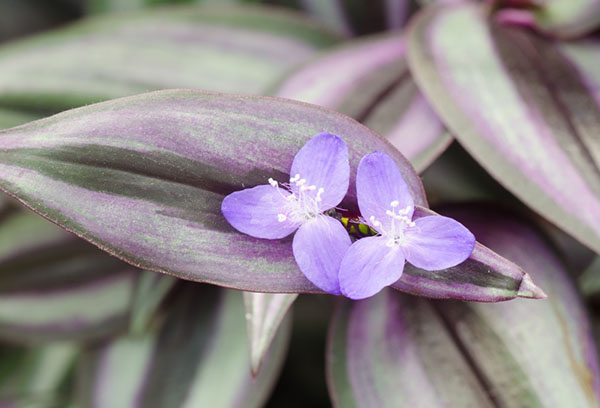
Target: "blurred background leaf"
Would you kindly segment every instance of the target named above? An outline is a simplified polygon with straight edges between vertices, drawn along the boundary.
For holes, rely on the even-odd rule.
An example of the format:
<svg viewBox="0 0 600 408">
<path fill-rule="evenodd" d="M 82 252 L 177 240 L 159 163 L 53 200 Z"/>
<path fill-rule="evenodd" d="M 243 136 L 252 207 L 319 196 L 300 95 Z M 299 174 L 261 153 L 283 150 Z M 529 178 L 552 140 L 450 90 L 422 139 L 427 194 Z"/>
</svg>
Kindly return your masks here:
<svg viewBox="0 0 600 408">
<path fill-rule="evenodd" d="M 422 91 L 460 142 L 478 162 L 508 190 L 536 211 L 595 251 L 600 253 L 600 144 L 595 136 L 600 130 L 600 108 L 594 98 L 594 89 L 555 44 L 520 29 L 487 24 L 485 9 L 473 3 L 428 8 L 414 20 L 410 32 L 408 60 L 413 74 Z"/>
<path fill-rule="evenodd" d="M 454 407 L 474 406 L 539 407 L 596 407 L 600 400 L 598 360 L 586 311 L 564 266 L 542 236 L 527 224 L 506 213 L 494 211 L 493 207 L 459 206 L 441 212 L 460 220 L 488 245 L 500 253 L 525 267 L 539 283 L 548 289 L 549 299 L 539 301 L 517 300 L 506 303 L 482 304 L 451 301 L 427 301 L 386 291 L 369 300 L 356 302 L 343 301 L 334 317 L 328 345 L 328 368 L 329 386 L 336 406 L 351 407 L 443 406 Z"/>
<path fill-rule="evenodd" d="M 82 381 L 77 384 L 80 407 L 122 407 L 126 408 L 143 407 L 260 407 L 268 397 L 280 370 L 286 351 L 291 328 L 289 320 L 283 324 L 257 377 L 253 379 L 250 372 L 250 354 L 245 329 L 244 307 L 241 293 L 192 283 L 186 283 L 181 286 L 163 323 L 145 335 L 119 338 L 90 352 L 82 361 L 80 372 Z"/>
<path fill-rule="evenodd" d="M 79 351 L 75 345 L 70 343 L 52 343 L 34 348 L 4 347 L 0 349 L 0 406 L 4 407 L 27 408 L 54 408 L 67 406 L 70 399 L 68 384 L 70 375 Z"/>
<path fill-rule="evenodd" d="M 108 15 L 85 20 L 57 31 L 47 33 L 0 47 L 0 105 L 54 112 L 108 99 L 164 88 L 197 88 L 214 91 L 259 94 L 291 68 L 315 54 L 318 49 L 334 44 L 338 37 L 302 16 L 291 12 L 262 7 L 215 7 L 182 6 L 153 9 L 129 14 Z"/>
<path fill-rule="evenodd" d="M 452 140 L 445 128 L 417 88 L 408 69 L 405 59 L 406 45 L 402 33 L 396 32 L 345 42 L 342 46 L 325 51 L 284 78 L 272 92 L 278 96 L 321 105 L 349 115 L 385 137 L 410 160 L 417 171 L 421 172 L 428 166 L 445 150 Z"/>
</svg>

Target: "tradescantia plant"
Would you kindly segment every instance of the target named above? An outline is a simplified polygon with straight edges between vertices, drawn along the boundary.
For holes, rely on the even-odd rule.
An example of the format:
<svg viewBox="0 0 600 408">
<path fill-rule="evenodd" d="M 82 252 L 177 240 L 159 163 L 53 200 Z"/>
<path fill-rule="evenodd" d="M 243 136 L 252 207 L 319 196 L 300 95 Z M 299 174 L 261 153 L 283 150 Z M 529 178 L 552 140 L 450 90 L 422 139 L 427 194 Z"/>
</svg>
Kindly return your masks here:
<svg viewBox="0 0 600 408">
<path fill-rule="evenodd" d="M 154 1 L 96 1 L 71 3 L 82 12 L 102 12 L 64 28 L 0 45 L 0 164 L 0 266 L 0 407 L 203 407 L 316 406 L 357 407 L 597 407 L 600 403 L 600 370 L 592 326 L 596 322 L 600 244 L 600 151 L 599 44 L 594 33 L 600 25 L 600 2 L 581 0 L 568 7 L 558 1 L 411 2 L 407 0 L 279 2 L 294 9 L 256 4 L 193 4 L 149 7 Z"/>
</svg>

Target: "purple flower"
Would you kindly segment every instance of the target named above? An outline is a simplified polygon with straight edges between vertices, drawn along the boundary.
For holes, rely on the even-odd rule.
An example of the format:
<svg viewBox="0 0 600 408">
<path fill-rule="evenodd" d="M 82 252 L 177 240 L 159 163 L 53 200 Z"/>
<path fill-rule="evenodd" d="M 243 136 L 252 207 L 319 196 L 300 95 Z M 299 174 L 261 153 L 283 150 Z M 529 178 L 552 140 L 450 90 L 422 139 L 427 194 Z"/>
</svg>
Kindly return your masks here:
<svg viewBox="0 0 600 408">
<path fill-rule="evenodd" d="M 359 208 L 367 224 L 377 231 L 378 235 L 357 240 L 348 250 L 341 263 L 339 276 L 342 293 L 349 298 L 358 299 L 369 297 L 377 293 L 383 288 L 397 281 L 401 277 L 406 260 L 417 267 L 431 271 L 445 269 L 456 265 L 467 259 L 474 249 L 475 241 L 473 234 L 457 221 L 443 216 L 427 216 L 413 220 L 414 202 L 398 168 L 392 159 L 382 152 L 375 152 L 364 157 L 359 164 L 356 185 Z"/>
<path fill-rule="evenodd" d="M 268 185 L 262 185 L 232 193 L 225 198 L 222 204 L 222 213 L 230 224 L 239 231 L 254 237 L 268 239 L 278 239 L 283 238 L 298 230 L 293 240 L 293 253 L 300 270 L 315 285 L 326 292 L 337 295 L 341 294 L 338 276 L 341 261 L 351 242 L 348 234 L 340 222 L 322 213 L 339 204 L 347 193 L 349 182 L 349 172 L 348 151 L 344 142 L 337 136 L 323 132 L 310 140 L 295 156 L 291 168 L 289 183 L 281 184 L 270 178 Z"/>
</svg>

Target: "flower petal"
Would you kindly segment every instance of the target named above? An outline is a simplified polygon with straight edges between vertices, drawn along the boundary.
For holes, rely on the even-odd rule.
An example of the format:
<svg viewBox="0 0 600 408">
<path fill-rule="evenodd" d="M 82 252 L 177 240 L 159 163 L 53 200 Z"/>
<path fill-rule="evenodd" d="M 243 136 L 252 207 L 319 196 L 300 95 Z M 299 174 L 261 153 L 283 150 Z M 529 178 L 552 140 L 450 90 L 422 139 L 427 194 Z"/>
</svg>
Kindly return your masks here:
<svg viewBox="0 0 600 408">
<path fill-rule="evenodd" d="M 293 222 L 287 219 L 280 223 L 278 216 L 284 213 L 287 202 L 284 198 L 291 193 L 282 189 L 268 185 L 261 185 L 253 188 L 243 190 L 232 193 L 225 198 L 222 203 L 221 210 L 223 215 L 232 226 L 239 231 L 254 237 L 268 239 L 280 239 L 290 234 L 298 228 L 299 224 Z"/>
<path fill-rule="evenodd" d="M 340 295 L 340 291 L 338 275 L 341 262 L 351 243 L 349 235 L 340 222 L 328 216 L 320 216 L 303 224 L 299 229 L 294 237 L 293 244 L 293 254 L 300 269 L 303 273 L 314 285 L 331 294 Z"/>
<path fill-rule="evenodd" d="M 342 294 L 352 299 L 363 299 L 374 295 L 387 286 L 395 282 L 401 277 L 405 261 L 402 249 L 397 246 L 391 248 L 386 245 L 388 239 L 378 236 L 364 238 L 357 241 L 349 248 L 341 264 L 339 276 Z"/>
<path fill-rule="evenodd" d="M 405 231 L 405 243 L 403 247 L 407 261 L 419 268 L 431 271 L 445 269 L 460 264 L 470 256 L 475 246 L 475 237 L 469 230 L 460 223 L 453 219 L 441 216 L 428 216 L 414 220 L 416 226 Z"/>
<path fill-rule="evenodd" d="M 362 158 L 357 171 L 357 199 L 362 216 L 377 230 L 381 232 L 379 228 L 369 221 L 371 217 L 382 223 L 382 227 L 387 230 L 391 229 L 392 218 L 386 215 L 386 211 L 392 210 L 391 203 L 397 200 L 399 210 L 410 207 L 408 213 L 402 214 L 411 219 L 414 211 L 414 202 L 409 190 L 395 162 L 389 156 L 384 153 L 377 151 Z"/>
<path fill-rule="evenodd" d="M 321 133 L 306 143 L 295 156 L 290 173 L 291 178 L 297 175 L 306 180 L 306 186 L 315 186 L 317 190 L 312 193 L 317 194 L 319 188 L 323 189 L 321 196 L 322 201 L 318 205 L 320 212 L 334 207 L 341 202 L 348 190 L 350 172 L 347 146 L 340 137 L 327 133 Z"/>
</svg>

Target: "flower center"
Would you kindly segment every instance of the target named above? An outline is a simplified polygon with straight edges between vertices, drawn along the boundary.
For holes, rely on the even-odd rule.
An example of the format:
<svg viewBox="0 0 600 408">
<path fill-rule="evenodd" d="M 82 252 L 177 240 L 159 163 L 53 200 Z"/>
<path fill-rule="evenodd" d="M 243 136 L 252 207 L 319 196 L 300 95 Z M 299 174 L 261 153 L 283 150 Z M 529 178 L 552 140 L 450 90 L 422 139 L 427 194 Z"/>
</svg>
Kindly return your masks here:
<svg viewBox="0 0 600 408">
<path fill-rule="evenodd" d="M 391 220 L 391 222 L 386 222 L 385 228 L 382 222 L 378 220 L 372 215 L 369 219 L 370 223 L 374 229 L 378 231 L 383 236 L 387 238 L 386 246 L 391 247 L 404 243 L 404 231 L 408 228 L 417 225 L 407 215 L 412 212 L 412 207 L 408 206 L 402 209 L 399 209 L 399 200 L 394 200 L 389 205 L 391 209 L 386 210 L 386 214 Z"/>
<path fill-rule="evenodd" d="M 302 223 L 321 215 L 320 205 L 324 189 L 313 185 L 307 185 L 306 179 L 302 178 L 300 174 L 297 174 L 289 179 L 289 183 L 279 183 L 271 178 L 268 179 L 269 184 L 273 187 L 278 189 L 278 192 L 286 199 L 286 204 L 277 215 L 279 223 L 288 220 L 297 223 Z M 290 193 L 286 195 L 282 193 L 282 189 Z"/>
</svg>

